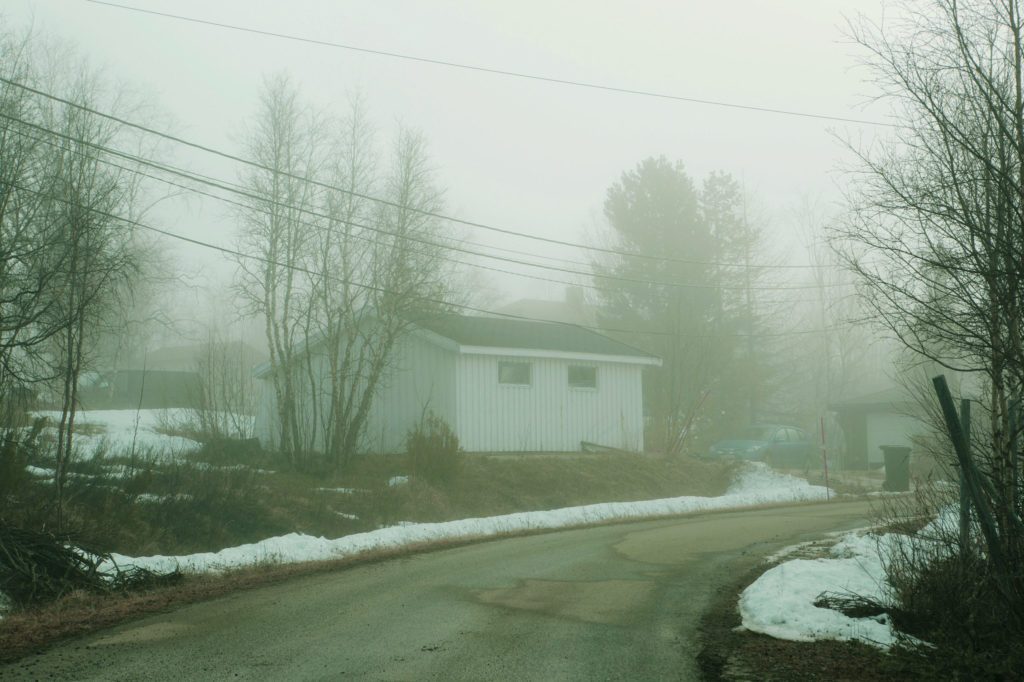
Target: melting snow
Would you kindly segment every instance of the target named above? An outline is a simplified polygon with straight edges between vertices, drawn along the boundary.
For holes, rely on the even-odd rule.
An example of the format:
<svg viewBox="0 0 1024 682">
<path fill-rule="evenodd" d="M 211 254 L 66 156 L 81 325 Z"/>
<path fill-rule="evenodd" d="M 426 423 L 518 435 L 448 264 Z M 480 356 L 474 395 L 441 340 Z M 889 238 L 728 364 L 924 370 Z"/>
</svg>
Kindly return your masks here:
<svg viewBox="0 0 1024 682">
<path fill-rule="evenodd" d="M 408 523 L 332 539 L 293 533 L 219 551 L 181 556 L 156 556 L 137 558 L 117 555 L 113 557 L 119 567 L 138 566 L 158 571 L 169 571 L 178 568 L 187 572 L 216 571 L 267 562 L 290 563 L 332 559 L 377 550 L 448 539 L 492 536 L 526 530 L 564 528 L 605 521 L 674 515 L 689 512 L 750 506 L 766 503 L 825 499 L 825 487 L 811 485 L 804 480 L 776 472 L 762 464 L 753 463 L 741 470 L 735 482 L 724 495 L 717 497 L 682 497 L 634 502 L 603 503 L 545 511 L 524 512 L 484 518 L 474 518 L 438 523 Z M 113 565 L 106 565 L 103 570 L 113 570 Z"/>
<path fill-rule="evenodd" d="M 164 460 L 173 459 L 199 449 L 201 444 L 191 439 L 158 433 L 157 429 L 164 425 L 182 423 L 191 411 L 183 409 L 151 410 L 92 410 L 75 412 L 75 425 L 95 425 L 97 433 L 89 434 L 76 431 L 73 442 L 76 456 L 83 459 L 89 459 L 104 451 L 118 454 L 134 452 L 142 456 L 153 456 Z M 38 411 L 34 416 L 50 418 L 54 423 L 60 420 L 60 411 Z M 53 426 L 43 430 L 43 436 L 55 436 L 56 430 Z"/>
<path fill-rule="evenodd" d="M 934 543 L 936 536 L 953 532 L 958 522 L 957 510 L 951 507 L 945 510 L 913 539 L 899 534 L 848 533 L 829 550 L 829 558 L 812 560 L 796 559 L 780 564 L 769 570 L 743 592 L 738 605 L 745 629 L 792 641 L 811 641 L 820 639 L 857 640 L 883 648 L 891 647 L 897 640 L 897 635 L 884 615 L 866 618 L 852 618 L 834 610 L 814 606 L 814 602 L 824 592 L 869 598 L 882 604 L 890 602 L 882 558 L 900 550 L 900 546 L 908 542 L 931 543 L 934 551 L 942 551 L 943 543 Z"/>
</svg>

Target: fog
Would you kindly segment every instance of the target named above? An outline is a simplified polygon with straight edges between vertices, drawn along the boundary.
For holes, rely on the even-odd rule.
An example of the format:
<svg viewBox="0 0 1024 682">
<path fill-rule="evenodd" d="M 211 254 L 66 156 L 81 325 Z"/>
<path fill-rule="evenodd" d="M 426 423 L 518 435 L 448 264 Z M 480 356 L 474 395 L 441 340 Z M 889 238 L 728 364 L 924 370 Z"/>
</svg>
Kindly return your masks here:
<svg viewBox="0 0 1024 682">
<path fill-rule="evenodd" d="M 398 120 L 423 130 L 446 191 L 447 214 L 520 232 L 588 243 L 600 228 L 600 206 L 607 187 L 642 158 L 661 155 L 683 161 L 697 177 L 718 169 L 735 175 L 764 203 L 774 241 L 786 259 L 801 259 L 790 212 L 804 196 L 835 200 L 835 159 L 843 153 L 832 134 L 870 137 L 874 129 L 840 122 L 610 92 L 352 51 L 129 11 L 102 4 L 12 0 L 4 11 L 7 25 L 24 26 L 33 21 L 37 32 L 77 46 L 90 63 L 145 94 L 158 122 L 184 138 L 225 151 L 237 151 L 237 131 L 254 111 L 262 76 L 287 71 L 315 103 L 341 107 L 349 90 L 362 90 L 380 128 L 389 129 Z M 517 3 L 513 6 L 473 3 L 337 3 L 308 0 L 295 6 L 269 2 L 147 2 L 141 8 L 234 26 L 479 67 L 739 105 L 856 119 L 876 119 L 853 49 L 842 36 L 846 15 L 876 10 L 873 3 L 828 2 L 744 3 L 741 10 L 716 3 Z M 194 198 L 167 209 L 165 220 L 182 233 L 231 240 L 232 227 L 221 209 Z M 175 162 L 230 178 L 234 170 L 194 150 L 176 150 Z M 547 254 L 535 243 L 473 232 L 473 239 Z M 518 278 L 503 281 L 500 287 L 539 294 L 546 286 Z"/>
<path fill-rule="evenodd" d="M 690 395 L 669 431 L 681 432 L 701 394 L 730 395 L 731 407 L 716 406 L 716 435 L 747 420 L 808 421 L 832 397 L 886 383 L 889 350 L 862 327 L 851 331 L 850 323 L 864 316 L 852 299 L 853 281 L 840 275 L 824 244 L 826 227 L 842 217 L 844 140 L 868 145 L 886 119 L 844 33 L 849 16 L 881 16 L 874 4 L 840 2 L 744 3 L 740 8 L 716 3 L 517 3 L 508 6 L 476 3 L 277 2 L 171 2 L 121 3 L 17 0 L 4 7 L 4 26 L 67 48 L 75 61 L 121 87 L 135 105 L 125 117 L 177 137 L 157 144 L 162 162 L 229 185 L 243 182 L 247 169 L 227 156 L 247 158 L 267 80 L 286 75 L 306 108 L 340 119 L 358 98 L 374 131 L 383 184 L 392 143 L 409 130 L 420 131 L 437 198 L 444 231 L 460 245 L 445 261 L 457 261 L 455 309 L 473 315 L 493 313 L 584 324 L 649 351 L 672 365 L 685 337 L 668 346 L 635 338 L 602 316 L 624 283 L 661 277 L 645 263 L 608 264 L 609 250 L 631 251 L 607 217 L 608 190 L 646 159 L 666 158 L 698 188 L 719 172 L 736 181 L 732 209 L 759 238 L 735 254 L 757 277 L 710 281 L 697 269 L 665 276 L 687 287 L 745 288 L 745 303 L 758 317 L 732 334 L 758 362 L 739 373 L 771 373 L 772 397 L 743 384 L 724 388 L 723 378 L 698 373 L 708 362 L 691 347 L 695 375 L 679 374 Z M 210 247 L 241 248 L 239 208 L 189 187 L 146 184 L 144 222 L 204 246 L 169 237 L 154 238 L 168 276 L 150 298 L 154 324 L 135 355 L 216 335 L 267 347 L 267 327 L 261 314 L 248 315 L 230 285 L 238 283 L 238 260 Z M 660 258 L 714 261 L 715 257 L 686 241 L 646 250 Z M 846 376 L 833 378 L 827 364 L 836 353 L 847 353 Z M 593 278 L 594 262 L 617 271 Z M 819 368 L 806 358 L 820 354 Z M 696 326 L 687 333 L 706 338 Z"/>
</svg>

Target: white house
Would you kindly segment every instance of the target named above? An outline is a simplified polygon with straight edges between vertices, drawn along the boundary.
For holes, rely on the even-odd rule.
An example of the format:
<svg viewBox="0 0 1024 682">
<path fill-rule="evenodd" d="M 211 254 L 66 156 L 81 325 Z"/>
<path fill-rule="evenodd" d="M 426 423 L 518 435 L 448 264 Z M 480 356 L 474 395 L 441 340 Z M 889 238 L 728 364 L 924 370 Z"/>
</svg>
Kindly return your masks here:
<svg viewBox="0 0 1024 682">
<path fill-rule="evenodd" d="M 445 314 L 423 318 L 396 345 L 387 375 L 383 378 L 368 418 L 361 451 L 386 453 L 403 451 L 408 430 L 418 423 L 427 409 L 444 419 L 458 435 L 462 449 L 472 452 L 579 451 L 583 442 L 632 451 L 643 450 L 642 373 L 643 367 L 662 364 L 658 357 L 585 328 L 573 325 L 491 317 L 475 317 Z M 268 446 L 275 442 L 275 399 L 268 365 L 255 370 L 263 390 L 256 422 L 257 437 Z M 317 343 L 310 344 L 317 363 Z"/>
<path fill-rule="evenodd" d="M 920 415 L 921 409 L 903 389 L 891 388 L 836 401 L 829 406 L 836 414 L 844 433 L 847 461 L 849 468 L 868 468 L 881 466 L 884 461 L 882 446 L 896 446 L 913 447 L 913 438 L 928 431 Z"/>
</svg>

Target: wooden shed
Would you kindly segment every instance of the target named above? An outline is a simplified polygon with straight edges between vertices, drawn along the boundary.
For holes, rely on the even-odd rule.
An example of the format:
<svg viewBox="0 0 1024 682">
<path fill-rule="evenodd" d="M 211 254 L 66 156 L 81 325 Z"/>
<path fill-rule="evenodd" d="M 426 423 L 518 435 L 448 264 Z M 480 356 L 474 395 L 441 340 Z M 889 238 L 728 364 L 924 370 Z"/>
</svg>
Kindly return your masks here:
<svg viewBox="0 0 1024 682">
<path fill-rule="evenodd" d="M 360 449 L 366 452 L 398 452 L 404 449 L 407 434 L 428 408 L 447 422 L 459 437 L 462 448 L 471 452 L 560 452 L 580 450 L 583 442 L 630 451 L 643 450 L 642 369 L 662 362 L 653 355 L 586 328 L 573 325 L 515 319 L 444 314 L 421 318 L 395 347 L 389 369 L 375 397 Z M 263 386 L 256 427 L 258 437 L 269 447 L 275 440 L 275 407 L 269 367 L 265 365 L 255 371 Z M 316 358 L 318 344 L 310 342 L 308 351 Z"/>
</svg>

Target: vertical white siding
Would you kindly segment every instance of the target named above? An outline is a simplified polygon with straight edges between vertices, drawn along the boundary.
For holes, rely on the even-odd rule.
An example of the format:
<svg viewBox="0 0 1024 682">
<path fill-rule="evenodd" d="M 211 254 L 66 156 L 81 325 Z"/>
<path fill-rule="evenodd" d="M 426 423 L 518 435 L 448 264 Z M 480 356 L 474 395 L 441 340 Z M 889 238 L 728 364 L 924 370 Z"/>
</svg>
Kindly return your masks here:
<svg viewBox="0 0 1024 682">
<path fill-rule="evenodd" d="M 416 425 L 428 409 L 455 427 L 454 353 L 414 336 L 405 336 L 392 353 L 393 362 L 382 382 L 369 416 L 363 447 L 368 452 L 390 453 L 404 451 L 407 432 Z"/>
<path fill-rule="evenodd" d="M 642 367 L 637 365 L 544 358 L 509 357 L 454 353 L 414 335 L 403 338 L 394 351 L 392 365 L 383 377 L 368 418 L 360 450 L 367 452 L 402 452 L 408 430 L 417 424 L 427 408 L 443 418 L 454 428 L 464 449 L 471 451 L 578 451 L 582 440 L 632 451 L 643 450 Z M 256 425 L 257 436 L 269 448 L 276 444 L 276 407 L 272 381 L 268 378 L 261 381 L 262 393 Z M 531 384 L 527 386 L 498 384 L 499 361 L 528 362 L 531 366 Z M 303 371 L 298 390 L 301 406 L 300 424 L 304 432 L 322 431 L 324 419 L 313 419 L 312 397 Z M 596 367 L 597 388 L 571 388 L 568 384 L 568 366 L 577 364 Z M 326 387 L 326 364 L 322 356 L 314 358 L 315 373 L 323 375 L 322 385 Z M 323 433 L 315 433 L 315 447 L 323 448 Z"/>
<path fill-rule="evenodd" d="M 427 408 L 454 426 L 454 354 L 414 336 L 406 336 L 397 343 L 392 355 L 392 362 L 382 377 L 370 409 L 360 445 L 361 452 L 388 453 L 403 451 L 408 430 L 417 424 Z M 325 356 L 321 353 L 313 356 L 313 370 L 321 390 L 317 406 L 318 415 L 314 413 L 313 395 L 309 387 L 308 372 L 304 360 L 295 382 L 299 403 L 299 427 L 303 437 L 312 441 L 314 449 L 321 450 L 325 444 L 326 398 L 330 388 L 328 367 Z M 256 423 L 256 433 L 264 447 L 275 447 L 278 439 L 276 404 L 272 378 L 268 377 L 259 382 L 262 388 Z"/>
<path fill-rule="evenodd" d="M 641 366 L 606 362 L 588 362 L 557 359 L 508 357 L 466 354 L 458 357 L 455 364 L 456 429 L 463 447 L 471 451 L 578 451 L 582 440 L 628 450 L 643 450 Z M 502 361 L 527 362 L 531 363 L 531 382 L 529 386 L 498 384 L 498 363 Z M 567 367 L 571 364 L 589 365 L 597 368 L 597 389 L 569 388 Z"/>
</svg>

